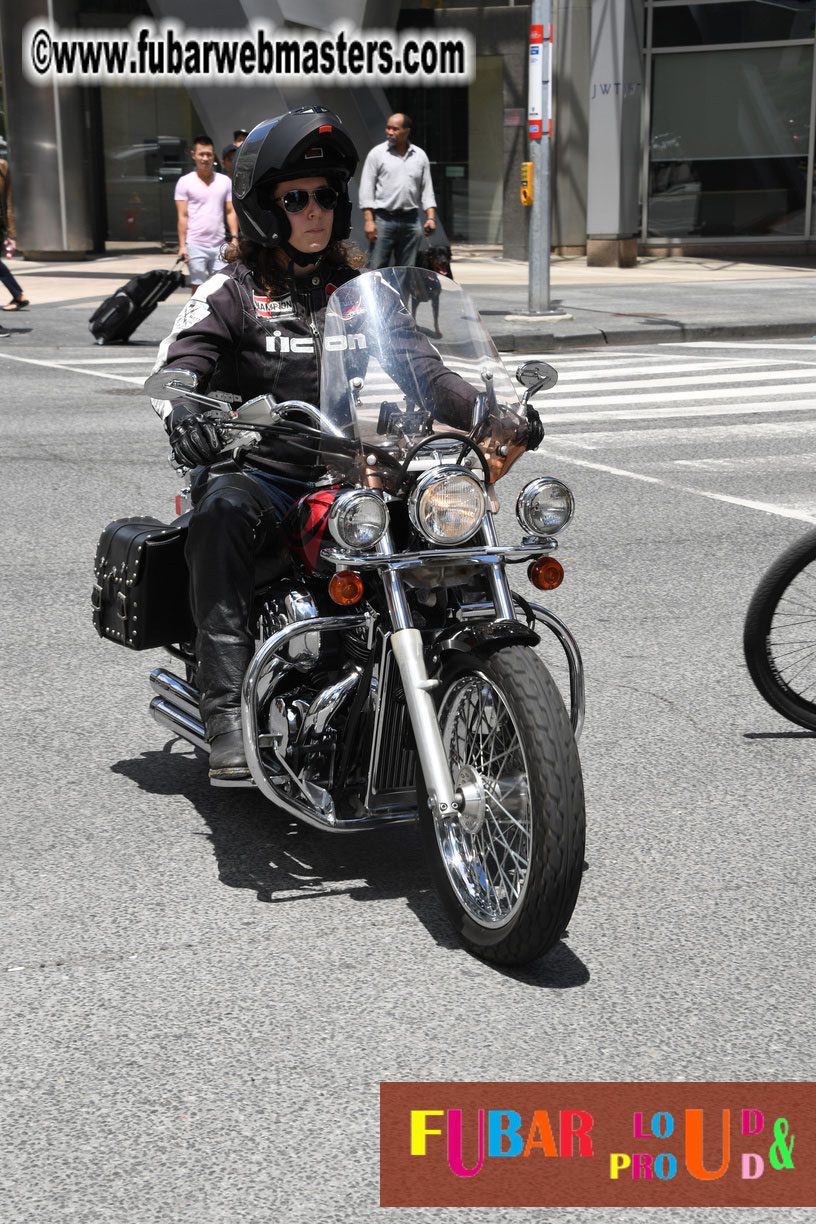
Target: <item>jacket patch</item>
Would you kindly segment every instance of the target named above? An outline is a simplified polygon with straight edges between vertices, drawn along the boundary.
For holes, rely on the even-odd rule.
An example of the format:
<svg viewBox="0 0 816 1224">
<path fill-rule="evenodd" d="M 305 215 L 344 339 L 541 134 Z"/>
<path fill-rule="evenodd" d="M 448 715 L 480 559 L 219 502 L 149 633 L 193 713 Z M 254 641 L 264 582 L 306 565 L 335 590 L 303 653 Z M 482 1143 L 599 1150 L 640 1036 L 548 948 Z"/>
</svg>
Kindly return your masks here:
<svg viewBox="0 0 816 1224">
<path fill-rule="evenodd" d="M 279 353 L 314 353 L 314 339 L 309 336 L 286 337 L 279 331 L 275 331 L 273 335 L 266 338 L 266 348 L 268 352 Z M 341 334 L 324 338 L 324 347 L 326 351 L 338 351 L 367 348 L 365 334 L 359 333 L 346 335 Z"/>
<path fill-rule="evenodd" d="M 178 333 L 197 325 L 211 313 L 208 301 L 191 297 L 178 315 L 174 327 L 174 332 Z"/>
<path fill-rule="evenodd" d="M 253 304 L 257 316 L 263 319 L 268 319 L 284 315 L 292 315 L 294 310 L 291 298 L 271 299 L 266 296 L 253 295 Z"/>
</svg>

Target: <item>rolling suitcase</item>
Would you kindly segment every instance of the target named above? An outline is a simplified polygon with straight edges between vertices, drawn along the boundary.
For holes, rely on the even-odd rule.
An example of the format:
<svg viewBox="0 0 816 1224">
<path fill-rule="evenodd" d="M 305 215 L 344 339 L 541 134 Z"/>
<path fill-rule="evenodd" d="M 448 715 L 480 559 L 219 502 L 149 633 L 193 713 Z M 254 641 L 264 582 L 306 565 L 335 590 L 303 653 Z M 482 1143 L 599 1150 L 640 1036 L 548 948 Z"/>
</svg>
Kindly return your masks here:
<svg viewBox="0 0 816 1224">
<path fill-rule="evenodd" d="M 97 344 L 125 342 L 156 306 L 185 282 L 185 274 L 175 269 L 169 270 L 155 270 L 141 274 L 131 279 L 100 305 L 89 320 L 89 328 Z"/>
</svg>

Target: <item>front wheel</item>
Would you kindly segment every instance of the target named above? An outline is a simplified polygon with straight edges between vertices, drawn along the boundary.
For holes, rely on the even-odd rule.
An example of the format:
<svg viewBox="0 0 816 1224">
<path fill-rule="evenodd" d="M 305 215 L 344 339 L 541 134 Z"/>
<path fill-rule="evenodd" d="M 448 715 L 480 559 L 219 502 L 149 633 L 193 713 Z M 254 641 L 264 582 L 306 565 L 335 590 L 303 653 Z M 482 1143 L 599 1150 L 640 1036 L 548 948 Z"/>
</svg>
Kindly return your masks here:
<svg viewBox="0 0 816 1224">
<path fill-rule="evenodd" d="M 585 837 L 585 812 L 581 769 L 571 724 L 558 690 L 543 664 L 530 648 L 513 645 L 488 655 L 472 654 L 452 657 L 442 671 L 439 706 L 440 729 L 454 782 L 468 798 L 465 811 L 451 816 L 430 811 L 421 777 L 418 781 L 419 820 L 436 887 L 464 945 L 478 956 L 497 963 L 519 966 L 543 955 L 557 943 L 571 918 L 581 882 Z"/>
<path fill-rule="evenodd" d="M 744 653 L 749 672 L 759 692 L 774 709 L 788 719 L 810 730 L 816 730 L 816 531 L 811 531 L 783 552 L 762 578 L 750 602 L 744 628 Z"/>
</svg>

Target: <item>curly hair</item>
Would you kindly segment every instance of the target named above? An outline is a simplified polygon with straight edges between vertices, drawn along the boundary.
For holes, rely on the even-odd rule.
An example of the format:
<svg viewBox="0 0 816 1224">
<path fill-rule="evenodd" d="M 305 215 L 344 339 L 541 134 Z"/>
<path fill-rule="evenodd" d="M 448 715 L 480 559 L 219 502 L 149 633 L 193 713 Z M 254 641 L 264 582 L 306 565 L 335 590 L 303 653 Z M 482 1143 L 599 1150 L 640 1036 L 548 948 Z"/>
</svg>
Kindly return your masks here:
<svg viewBox="0 0 816 1224">
<path fill-rule="evenodd" d="M 242 236 L 237 243 L 230 244 L 222 254 L 222 258 L 228 263 L 243 262 L 249 269 L 255 279 L 273 294 L 281 294 L 289 288 L 287 273 L 289 264 L 279 247 L 269 248 Z M 333 241 L 326 250 L 323 258 L 332 265 L 358 268 L 365 266 L 366 256 L 352 243 L 345 241 Z"/>
</svg>

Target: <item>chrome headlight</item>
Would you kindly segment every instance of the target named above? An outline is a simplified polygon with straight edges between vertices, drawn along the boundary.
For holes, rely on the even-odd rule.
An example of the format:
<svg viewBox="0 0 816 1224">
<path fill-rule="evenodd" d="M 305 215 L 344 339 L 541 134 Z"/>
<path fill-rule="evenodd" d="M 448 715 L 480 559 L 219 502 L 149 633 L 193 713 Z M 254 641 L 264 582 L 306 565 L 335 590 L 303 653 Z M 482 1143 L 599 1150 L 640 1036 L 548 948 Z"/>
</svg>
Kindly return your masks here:
<svg viewBox="0 0 816 1224">
<path fill-rule="evenodd" d="M 549 477 L 542 477 L 528 483 L 522 490 L 517 500 L 516 515 L 522 527 L 531 535 L 540 536 L 554 535 L 567 525 L 574 513 L 574 498 L 568 487 L 559 480 Z"/>
<path fill-rule="evenodd" d="M 339 545 L 354 549 L 366 549 L 375 546 L 383 536 L 388 526 L 387 510 L 383 499 L 371 490 L 359 489 L 342 492 L 331 505 L 328 524 L 331 535 Z"/>
<path fill-rule="evenodd" d="M 456 545 L 469 539 L 483 523 L 487 507 L 483 486 L 472 474 L 460 467 L 435 467 L 418 479 L 409 497 L 409 514 L 414 527 L 433 544 Z"/>
</svg>

